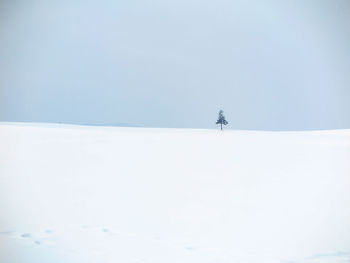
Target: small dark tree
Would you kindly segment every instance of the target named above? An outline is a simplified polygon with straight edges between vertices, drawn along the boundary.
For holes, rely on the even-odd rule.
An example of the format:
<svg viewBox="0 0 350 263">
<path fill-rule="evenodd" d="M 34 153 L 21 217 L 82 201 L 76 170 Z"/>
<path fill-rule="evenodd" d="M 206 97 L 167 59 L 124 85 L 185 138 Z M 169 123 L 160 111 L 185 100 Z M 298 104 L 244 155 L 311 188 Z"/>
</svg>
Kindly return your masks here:
<svg viewBox="0 0 350 263">
<path fill-rule="evenodd" d="M 220 124 L 221 126 L 221 131 L 222 129 L 222 125 L 227 125 L 228 123 L 225 118 L 223 114 L 223 110 L 220 110 L 219 113 L 218 119 L 216 123 L 216 124 Z"/>
</svg>

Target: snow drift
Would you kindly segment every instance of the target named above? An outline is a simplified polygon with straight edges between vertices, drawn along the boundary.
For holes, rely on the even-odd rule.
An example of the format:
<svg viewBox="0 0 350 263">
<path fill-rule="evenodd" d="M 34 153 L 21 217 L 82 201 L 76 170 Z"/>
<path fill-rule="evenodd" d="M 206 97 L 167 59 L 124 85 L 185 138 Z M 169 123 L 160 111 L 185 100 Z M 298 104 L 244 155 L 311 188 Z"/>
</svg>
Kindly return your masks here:
<svg viewBox="0 0 350 263">
<path fill-rule="evenodd" d="M 0 263 L 105 263 L 109 262 L 142 263 L 197 263 L 240 262 L 244 263 L 307 262 L 350 262 L 350 130 L 299 132 L 221 131 L 213 130 L 88 127 L 65 125 L 2 123 L 0 127 Z"/>
</svg>

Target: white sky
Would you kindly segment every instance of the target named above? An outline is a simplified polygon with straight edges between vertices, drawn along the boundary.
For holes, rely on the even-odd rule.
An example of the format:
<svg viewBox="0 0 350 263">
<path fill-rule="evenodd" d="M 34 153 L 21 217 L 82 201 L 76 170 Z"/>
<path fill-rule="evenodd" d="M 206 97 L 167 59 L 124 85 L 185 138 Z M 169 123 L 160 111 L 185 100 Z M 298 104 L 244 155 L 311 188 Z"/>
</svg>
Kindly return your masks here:
<svg viewBox="0 0 350 263">
<path fill-rule="evenodd" d="M 350 2 L 346 0 L 297 0 L 293 1 L 227 0 L 183 0 L 73 1 L 64 0 L 56 1 L 0 1 L 0 121 L 35 121 L 98 124 L 124 124 L 159 127 L 185 127 L 214 128 L 218 110 L 223 108 L 231 129 L 295 130 L 314 129 L 350 128 Z"/>
</svg>

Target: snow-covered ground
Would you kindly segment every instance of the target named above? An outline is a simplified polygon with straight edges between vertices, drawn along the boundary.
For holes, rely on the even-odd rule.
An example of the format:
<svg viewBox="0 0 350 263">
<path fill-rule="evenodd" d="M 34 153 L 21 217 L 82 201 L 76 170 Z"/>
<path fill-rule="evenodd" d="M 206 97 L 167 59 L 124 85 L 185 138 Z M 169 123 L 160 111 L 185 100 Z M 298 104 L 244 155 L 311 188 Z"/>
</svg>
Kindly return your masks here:
<svg viewBox="0 0 350 263">
<path fill-rule="evenodd" d="M 2 123 L 0 127 L 0 263 L 9 263 L 224 263 L 326 263 L 350 262 L 350 130 L 300 132 L 224 131 L 213 130 L 89 127 L 65 125 Z"/>
</svg>

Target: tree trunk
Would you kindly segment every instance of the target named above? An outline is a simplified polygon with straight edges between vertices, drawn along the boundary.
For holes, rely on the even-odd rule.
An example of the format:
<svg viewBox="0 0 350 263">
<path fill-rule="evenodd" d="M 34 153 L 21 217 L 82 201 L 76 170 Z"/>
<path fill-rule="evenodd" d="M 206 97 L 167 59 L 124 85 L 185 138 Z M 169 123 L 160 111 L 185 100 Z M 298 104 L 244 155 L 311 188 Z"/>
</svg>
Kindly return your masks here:
<svg viewBox="0 0 350 263">
<path fill-rule="evenodd" d="M 222 122 L 221 124 L 221 131 L 222 129 Z"/>
</svg>

